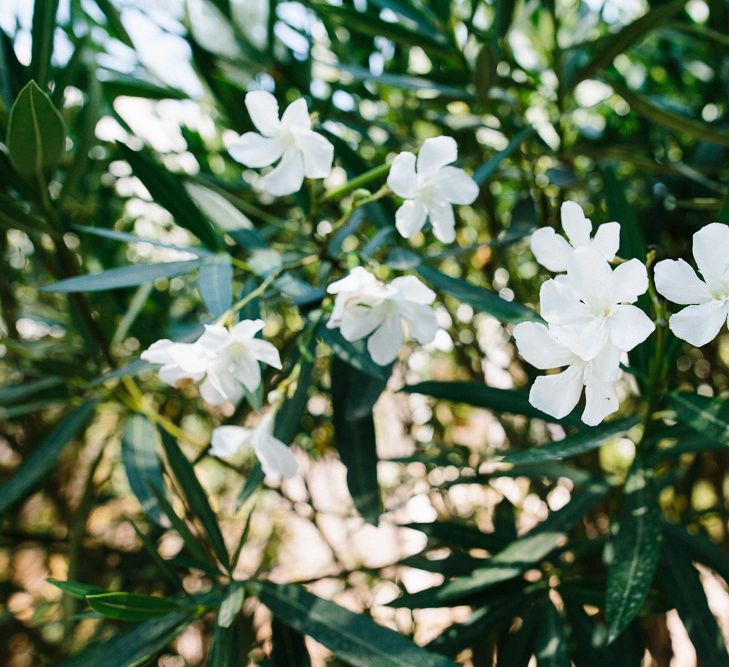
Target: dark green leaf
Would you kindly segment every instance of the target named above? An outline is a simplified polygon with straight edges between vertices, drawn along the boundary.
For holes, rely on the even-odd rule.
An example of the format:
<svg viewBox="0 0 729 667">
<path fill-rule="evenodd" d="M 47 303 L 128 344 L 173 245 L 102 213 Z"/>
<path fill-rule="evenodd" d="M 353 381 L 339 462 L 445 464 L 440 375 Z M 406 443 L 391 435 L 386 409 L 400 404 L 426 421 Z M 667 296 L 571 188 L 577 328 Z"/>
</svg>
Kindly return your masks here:
<svg viewBox="0 0 729 667">
<path fill-rule="evenodd" d="M 89 594 L 85 598 L 94 610 L 112 619 L 134 622 L 144 621 L 171 613 L 181 611 L 181 606 L 176 602 L 162 598 L 123 592 L 103 592 L 105 593 Z"/>
<path fill-rule="evenodd" d="M 670 535 L 673 544 L 677 545 L 680 543 L 692 560 L 699 562 L 716 571 L 725 581 L 729 584 L 729 561 L 724 550 L 718 545 L 713 542 L 706 536 L 700 533 L 694 534 L 687 531 L 684 527 L 673 524 L 666 523 L 663 530 Z"/>
<path fill-rule="evenodd" d="M 508 542 L 508 538 L 505 542 L 505 536 L 496 534 L 496 532 L 486 533 L 480 530 L 477 526 L 454 520 L 439 520 L 429 523 L 413 523 L 403 524 L 402 527 L 409 528 L 423 532 L 431 540 L 444 543 L 449 546 L 456 546 L 467 549 L 476 548 L 492 551 L 502 549 Z"/>
<path fill-rule="evenodd" d="M 214 317 L 218 317 L 224 314 L 232 305 L 233 295 L 232 289 L 233 272 L 230 255 L 220 254 L 205 259 L 201 262 L 197 285 L 200 294 L 210 314 Z"/>
<path fill-rule="evenodd" d="M 537 667 L 570 667 L 572 663 L 569 655 L 563 617 L 548 598 L 539 608 L 541 612 L 540 620 L 536 636 L 535 654 L 537 659 Z"/>
<path fill-rule="evenodd" d="M 473 178 L 481 186 L 490 179 L 494 174 L 503 160 L 509 157 L 527 138 L 536 133 L 536 129 L 532 126 L 528 126 L 519 131 L 511 140 L 505 148 L 498 152 L 474 171 Z"/>
<path fill-rule="evenodd" d="M 272 648 L 271 657 L 272 667 L 290 667 L 295 664 L 298 667 L 309 667 L 311 663 L 303 635 L 279 620 L 275 616 L 272 622 Z"/>
<path fill-rule="evenodd" d="M 103 13 L 107 20 L 109 33 L 118 39 L 128 46 L 133 49 L 134 45 L 122 22 L 119 12 L 116 8 L 111 0 L 95 0 L 96 4 Z"/>
<path fill-rule="evenodd" d="M 183 91 L 172 88 L 138 78 L 120 76 L 115 73 L 112 77 L 105 76 L 101 81 L 104 92 L 107 97 L 113 99 L 120 96 L 126 96 L 144 98 L 157 100 L 166 99 L 177 99 L 181 100 L 188 99 L 188 95 Z"/>
<path fill-rule="evenodd" d="M 58 10 L 59 0 L 44 0 L 34 3 L 34 8 L 32 22 L 32 42 L 30 72 L 31 78 L 35 80 L 41 89 L 45 89 L 48 82 L 51 65 L 51 57 L 53 52 L 55 31 L 57 23 L 56 16 Z"/>
<path fill-rule="evenodd" d="M 71 225 L 74 231 L 97 236 L 124 243 L 145 243 L 157 247 L 164 248 L 196 255 L 201 258 L 215 257 L 215 255 L 206 249 L 192 246 L 180 246 L 151 239 L 115 230 L 81 225 Z"/>
<path fill-rule="evenodd" d="M 373 361 L 362 342 L 352 343 L 345 340 L 338 331 L 322 325 L 317 330 L 317 336 L 333 350 L 337 357 L 356 369 L 383 381 L 389 379 L 391 372 L 391 366 L 380 366 Z"/>
<path fill-rule="evenodd" d="M 711 439 L 729 447 L 729 400 L 721 398 L 712 398 L 686 392 L 671 392 L 668 397 L 669 404 L 676 411 L 679 422 L 687 425 Z"/>
<path fill-rule="evenodd" d="M 234 584 L 230 588 L 221 605 L 217 620 L 218 625 L 225 628 L 230 627 L 239 613 L 243 603 L 245 595 L 245 590 L 242 585 Z"/>
<path fill-rule="evenodd" d="M 67 593 L 73 597 L 79 599 L 85 599 L 87 595 L 106 593 L 107 591 L 94 585 L 79 583 L 81 582 L 62 581 L 50 578 L 45 581 Z"/>
<path fill-rule="evenodd" d="M 162 516 L 154 495 L 150 488 L 150 484 L 163 489 L 162 469 L 157 452 L 159 440 L 159 435 L 155 426 L 144 415 L 133 415 L 128 420 L 122 436 L 121 447 L 122 460 L 130 487 L 137 498 L 143 510 L 150 518 L 159 524 Z"/>
<path fill-rule="evenodd" d="M 620 234 L 620 246 L 618 252 L 618 256 L 624 259 L 638 258 L 643 263 L 646 258 L 645 244 L 643 238 L 643 234 L 635 214 L 627 199 L 623 185 L 618 179 L 613 166 L 604 166 L 603 171 L 605 184 L 605 202 L 609 218 L 620 223 L 621 227 Z"/>
</svg>

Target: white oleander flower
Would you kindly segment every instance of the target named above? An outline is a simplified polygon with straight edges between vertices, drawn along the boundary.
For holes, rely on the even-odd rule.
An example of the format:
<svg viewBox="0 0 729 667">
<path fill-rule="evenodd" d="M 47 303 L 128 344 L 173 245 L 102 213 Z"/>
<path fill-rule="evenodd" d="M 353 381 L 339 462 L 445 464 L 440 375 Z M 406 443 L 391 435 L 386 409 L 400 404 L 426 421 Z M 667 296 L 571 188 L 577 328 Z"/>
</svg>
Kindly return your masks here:
<svg viewBox="0 0 729 667">
<path fill-rule="evenodd" d="M 475 181 L 463 170 L 449 165 L 457 159 L 457 144 L 452 137 L 442 136 L 428 139 L 424 142 L 417 157 L 412 152 L 402 152 L 393 160 L 387 181 L 388 186 L 405 201 L 396 212 L 396 228 L 403 237 L 409 238 L 421 229 L 429 217 L 435 237 L 446 244 L 455 240 L 455 222 L 453 204 L 470 204 L 478 197 L 479 188 Z"/>
<path fill-rule="evenodd" d="M 403 344 L 404 337 L 403 320 L 407 323 L 409 335 L 422 345 L 432 342 L 438 329 L 435 311 L 430 305 L 435 300 L 435 293 L 414 276 L 399 277 L 386 284 L 378 280 L 364 268 L 356 267 L 344 278 L 329 285 L 327 292 L 336 296 L 333 312 L 327 324 L 327 328 L 339 328 L 343 337 L 350 342 L 368 337 L 367 348 L 373 360 L 380 365 L 387 365 L 395 360 Z"/>
<path fill-rule="evenodd" d="M 211 441 L 210 454 L 219 457 L 227 457 L 235 454 L 243 447 L 251 447 L 261 464 L 264 473 L 270 476 L 290 478 L 296 474 L 298 467 L 298 463 L 291 449 L 284 443 L 275 437 L 273 433 L 276 410 L 270 409 L 253 429 L 236 426 L 220 426 L 213 430 Z"/>
<path fill-rule="evenodd" d="M 558 419 L 566 416 L 577 406 L 584 387 L 586 402 L 581 418 L 584 423 L 591 426 L 601 423 L 603 419 L 617 410 L 619 406 L 616 383 L 621 374 L 619 365 L 622 352 L 612 345 L 607 344 L 594 359 L 587 362 L 556 339 L 544 324 L 525 322 L 517 325 L 514 330 L 514 337 L 520 354 L 528 363 L 542 370 L 567 367 L 563 372 L 538 377 L 530 389 L 529 401 L 534 407 Z"/>
<path fill-rule="evenodd" d="M 271 343 L 254 337 L 264 326 L 263 320 L 243 320 L 230 329 L 219 325 L 206 325 L 204 332 L 196 342 L 188 344 L 162 340 L 156 342 L 141 355 L 144 360 L 161 365 L 160 380 L 176 387 L 186 382 L 201 382 L 200 391 L 203 400 L 215 406 L 228 402 L 237 403 L 243 397 L 244 389 L 252 393 L 257 389 L 261 381 L 260 361 L 280 370 L 281 363 L 278 351 Z"/>
<path fill-rule="evenodd" d="M 641 309 L 633 305 L 641 294 L 645 293 L 648 287 L 647 269 L 637 258 L 630 260 L 612 269 L 602 255 L 593 249 L 583 247 L 575 250 L 568 262 L 567 274 L 547 281 L 543 284 L 540 293 L 541 316 L 548 322 L 551 333 L 561 342 L 586 361 L 594 359 L 609 344 L 626 353 L 646 339 L 656 327 Z"/>
<path fill-rule="evenodd" d="M 693 253 L 696 264 L 703 280 L 699 277 L 691 266 L 683 260 L 664 260 L 657 263 L 654 273 L 657 291 L 671 302 L 688 306 L 669 318 L 669 327 L 677 337 L 697 347 L 707 344 L 717 336 L 729 316 L 729 226 L 719 223 L 711 223 L 695 233 L 693 237 Z"/>
<path fill-rule="evenodd" d="M 565 201 L 561 207 L 561 223 L 567 239 L 559 235 L 551 227 L 544 227 L 535 231 L 531 238 L 531 249 L 538 263 L 550 271 L 557 273 L 566 271 L 571 254 L 576 248 L 589 247 L 595 250 L 609 262 L 613 260 L 618 252 L 620 235 L 620 223 L 610 222 L 600 225 L 591 239 L 593 226 L 591 220 L 585 217 L 583 210 L 579 204 L 573 201 Z"/>
<path fill-rule="evenodd" d="M 278 165 L 262 179 L 266 191 L 278 197 L 300 191 L 304 177 L 318 179 L 327 177 L 331 173 L 334 147 L 326 138 L 312 130 L 307 104 L 303 98 L 297 99 L 286 108 L 279 120 L 278 104 L 274 96 L 264 91 L 253 91 L 246 94 L 245 103 L 253 123 L 260 133 L 246 132 L 229 146 L 229 153 L 237 161 L 249 167 L 256 168 L 268 166 L 281 159 Z"/>
</svg>

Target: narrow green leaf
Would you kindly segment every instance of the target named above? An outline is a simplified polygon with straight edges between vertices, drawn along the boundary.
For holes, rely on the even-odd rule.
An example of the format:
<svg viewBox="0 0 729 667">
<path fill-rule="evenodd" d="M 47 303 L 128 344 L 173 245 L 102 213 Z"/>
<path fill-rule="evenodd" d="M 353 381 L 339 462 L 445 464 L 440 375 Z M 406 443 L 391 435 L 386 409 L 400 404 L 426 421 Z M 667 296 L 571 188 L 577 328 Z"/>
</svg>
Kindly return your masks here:
<svg viewBox="0 0 729 667">
<path fill-rule="evenodd" d="M 93 585 L 80 583 L 81 582 L 61 581 L 49 577 L 46 581 L 56 587 L 67 593 L 73 597 L 79 599 L 85 599 L 87 595 L 99 594 L 109 592 L 101 588 Z"/>
<path fill-rule="evenodd" d="M 32 180 L 37 184 L 45 171 L 57 165 L 64 150 L 66 133 L 62 118 L 47 95 L 39 88 L 34 81 L 30 81 L 20 92 L 11 110 L 8 122 L 6 142 L 11 161 L 18 174 L 27 180 Z M 36 3 L 36 7 L 55 4 L 54 0 Z"/>
<path fill-rule="evenodd" d="M 713 542 L 706 536 L 700 533 L 694 534 L 689 532 L 682 526 L 666 523 L 663 530 L 670 535 L 673 544 L 681 543 L 691 560 L 699 562 L 716 571 L 725 581 L 729 584 L 729 560 L 721 547 Z"/>
<path fill-rule="evenodd" d="M 156 427 L 143 415 L 133 415 L 128 420 L 122 436 L 121 445 L 121 455 L 126 474 L 130 487 L 137 498 L 143 511 L 155 522 L 160 523 L 162 516 L 154 494 L 150 488 L 150 484 L 163 489 L 162 467 L 157 452 L 159 440 L 159 434 Z"/>
<path fill-rule="evenodd" d="M 472 284 L 462 279 L 448 276 L 424 264 L 420 264 L 417 268 L 417 272 L 437 289 L 461 301 L 470 305 L 476 310 L 488 313 L 503 322 L 516 323 L 526 321 L 542 321 L 540 316 L 534 311 L 515 302 L 505 300 L 493 291 Z"/>
<path fill-rule="evenodd" d="M 316 335 L 333 350 L 337 357 L 356 369 L 386 382 L 391 373 L 391 366 L 380 366 L 373 361 L 362 342 L 352 343 L 345 340 L 337 330 L 329 329 L 324 325 L 317 327 Z"/>
<path fill-rule="evenodd" d="M 104 15 L 107 21 L 107 27 L 111 35 L 115 37 L 131 48 L 135 48 L 134 44 L 124 26 L 119 12 L 116 8 L 111 0 L 95 0 L 97 5 Z"/>
<path fill-rule="evenodd" d="M 272 646 L 271 659 L 272 667 L 290 667 L 295 664 L 298 667 L 310 667 L 311 663 L 310 658 L 303 635 L 274 617 L 272 624 Z"/>
<path fill-rule="evenodd" d="M 214 317 L 218 317 L 222 315 L 231 307 L 233 298 L 232 284 L 233 278 L 233 270 L 230 256 L 226 254 L 220 254 L 204 259 L 201 263 L 197 283 L 198 290 L 210 314 Z"/>
<path fill-rule="evenodd" d="M 377 456 L 373 406 L 386 386 L 386 380 L 379 379 L 360 371 L 334 356 L 331 365 L 331 387 L 335 443 L 341 459 L 347 470 L 347 485 L 356 507 L 365 520 L 374 525 L 378 523 L 381 507 L 380 495 L 377 474 Z"/>
<path fill-rule="evenodd" d="M 710 665 L 714 667 L 729 666 L 729 657 L 722 635 L 715 618 L 709 607 L 704 589 L 701 583 L 698 572 L 693 565 L 689 556 L 681 543 L 675 541 L 670 535 L 666 535 L 661 566 L 661 582 L 676 608 L 696 651 L 699 665 Z"/>
<path fill-rule="evenodd" d="M 239 644 L 236 635 L 237 627 L 229 628 L 225 628 L 216 623 L 213 628 L 213 632 L 209 651 L 206 664 L 209 667 L 229 667 L 236 664 L 236 657 L 240 652 L 238 648 Z"/>
<path fill-rule="evenodd" d="M 722 398 L 712 398 L 686 392 L 671 392 L 668 397 L 669 405 L 676 411 L 679 422 L 687 425 L 711 439 L 729 447 L 729 400 Z"/>
<path fill-rule="evenodd" d="M 56 465 L 57 458 L 61 452 L 68 444 L 82 433 L 94 413 L 96 406 L 96 401 L 87 401 L 67 414 L 43 439 L 33 453 L 26 459 L 8 482 L 0 486 L 0 514 L 33 491 L 35 487 Z"/>
<path fill-rule="evenodd" d="M 495 154 L 488 160 L 477 168 L 473 174 L 473 178 L 480 186 L 486 182 L 493 176 L 503 160 L 511 156 L 522 143 L 528 138 L 537 132 L 533 126 L 527 126 L 518 132 L 511 140 L 505 148 Z"/>
<path fill-rule="evenodd" d="M 74 231 L 97 236 L 124 243 L 143 243 L 158 247 L 192 254 L 201 258 L 214 257 L 215 255 L 209 251 L 203 248 L 191 246 L 180 246 L 151 239 L 137 236 L 133 234 L 122 232 L 116 230 L 97 227 L 92 227 L 74 224 L 72 227 Z"/>
<path fill-rule="evenodd" d="M 52 388 L 62 385 L 67 381 L 61 377 L 46 377 L 19 384 L 0 387 L 0 405 L 4 406 L 14 404 L 26 399 L 35 397 L 46 390 Z"/>
<path fill-rule="evenodd" d="M 541 614 L 536 637 L 535 653 L 537 660 L 537 667 L 570 667 L 572 663 L 570 659 L 563 617 L 548 598 L 540 608 Z"/>
<path fill-rule="evenodd" d="M 355 667 L 455 667 L 455 663 L 444 657 L 428 652 L 393 630 L 380 626 L 367 616 L 354 613 L 334 603 L 315 596 L 299 586 L 274 584 L 268 581 L 260 581 L 249 584 L 252 592 L 270 609 L 273 615 L 302 634 L 308 635 L 326 647 L 338 657 Z"/>
<path fill-rule="evenodd" d="M 200 264 L 199 260 L 187 260 L 183 261 L 132 265 L 115 268 L 93 274 L 88 274 L 67 279 L 42 287 L 41 291 L 52 292 L 88 292 L 109 290 L 132 287 L 161 278 L 166 278 L 189 273 L 196 269 Z"/>
<path fill-rule="evenodd" d="M 184 590 L 183 582 L 170 566 L 167 560 L 163 559 L 157 549 L 157 546 L 151 537 L 143 532 L 135 522 L 129 519 L 130 524 L 132 525 L 143 546 L 154 562 L 160 572 L 164 576 L 179 590 Z M 155 531 L 158 529 L 154 528 L 151 530 Z"/>
<path fill-rule="evenodd" d="M 418 393 L 445 400 L 464 403 L 478 407 L 487 408 L 497 412 L 504 412 L 522 415 L 529 417 L 542 419 L 549 422 L 576 425 L 581 424 L 578 414 L 574 413 L 560 420 L 555 419 L 531 406 L 526 392 L 515 390 L 494 388 L 477 382 L 445 381 L 425 381 L 414 385 L 406 385 L 400 390 L 409 393 Z"/>
<path fill-rule="evenodd" d="M 101 80 L 102 87 L 106 97 L 113 101 L 116 97 L 125 96 L 158 100 L 167 99 L 174 99 L 183 100 L 188 99 L 188 95 L 183 91 L 165 86 L 139 78 L 128 76 L 122 76 L 115 72 L 112 76 L 106 73 Z"/>
<path fill-rule="evenodd" d="M 32 236 L 49 233 L 51 231 L 46 223 L 42 220 L 24 209 L 19 203 L 7 196 L 0 195 L 0 228 L 5 229 L 18 229 Z"/>
<path fill-rule="evenodd" d="M 451 547 L 455 546 L 466 549 L 476 548 L 491 551 L 496 551 L 506 546 L 509 540 L 495 532 L 489 533 L 483 532 L 475 525 L 455 520 L 439 520 L 425 523 L 420 522 L 414 523 L 402 524 L 401 527 L 421 531 L 431 540 L 443 543 Z"/>
<path fill-rule="evenodd" d="M 238 496 L 236 503 L 236 510 L 240 509 L 253 494 L 263 483 L 265 479 L 265 475 L 259 462 L 257 461 L 245 481 Z"/>
<path fill-rule="evenodd" d="M 88 594 L 85 598 L 93 609 L 103 615 L 113 619 L 134 622 L 144 621 L 174 612 L 179 612 L 182 608 L 177 602 L 162 598 L 123 592 L 106 592 L 95 594 Z"/>
<path fill-rule="evenodd" d="M 239 613 L 243 603 L 245 595 L 245 590 L 242 585 L 237 584 L 233 584 L 230 588 L 221 605 L 217 619 L 217 624 L 225 628 L 230 627 Z"/>
<path fill-rule="evenodd" d="M 31 30 L 32 41 L 30 71 L 31 78 L 35 80 L 41 88 L 45 89 L 48 82 L 51 65 L 51 58 L 53 50 L 55 29 L 57 24 L 56 15 L 58 10 L 59 0 L 44 0 L 34 3 L 34 7 Z"/>
<path fill-rule="evenodd" d="M 274 431 L 274 436 L 286 444 L 291 444 L 297 435 L 306 406 L 312 381 L 314 362 L 304 361 L 301 365 L 295 391 L 293 395 L 285 399 L 276 416 Z"/>
<path fill-rule="evenodd" d="M 629 430 L 641 420 L 637 417 L 628 417 L 611 421 L 564 438 L 560 440 L 525 450 L 510 452 L 506 451 L 503 462 L 516 464 L 536 464 L 568 458 L 582 454 L 602 446 L 606 441 Z"/>
<path fill-rule="evenodd" d="M 226 546 L 215 515 L 209 503 L 207 494 L 196 476 L 192 465 L 182 452 L 174 439 L 165 432 L 162 432 L 162 442 L 169 465 L 181 489 L 185 490 L 185 498 L 189 505 L 192 512 L 199 520 L 210 542 L 211 548 L 224 567 L 229 568 L 229 557 Z"/>
<path fill-rule="evenodd" d="M 616 529 L 611 538 L 609 545 L 610 561 L 608 565 L 608 573 L 606 595 L 606 614 L 608 622 L 608 641 L 612 641 L 625 630 L 639 611 L 649 591 L 660 556 L 662 535 L 661 515 L 652 479 L 652 471 L 646 470 L 640 460 L 636 459 L 626 481 L 622 506 L 618 517 Z"/>
<path fill-rule="evenodd" d="M 634 211 L 628 201 L 623 184 L 618 179 L 614 167 L 609 165 L 602 168 L 604 178 L 606 207 L 610 220 L 618 221 L 621 225 L 620 236 L 620 246 L 618 252 L 618 256 L 624 259 L 638 258 L 643 263 L 646 258 L 645 244 L 643 234 Z"/>
</svg>

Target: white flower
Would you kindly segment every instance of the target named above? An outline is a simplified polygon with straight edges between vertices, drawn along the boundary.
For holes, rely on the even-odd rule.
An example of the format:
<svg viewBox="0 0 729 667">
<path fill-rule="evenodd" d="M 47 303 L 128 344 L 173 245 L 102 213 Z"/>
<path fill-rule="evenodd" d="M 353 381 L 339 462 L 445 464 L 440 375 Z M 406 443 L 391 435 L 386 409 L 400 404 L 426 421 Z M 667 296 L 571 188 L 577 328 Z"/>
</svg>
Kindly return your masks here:
<svg viewBox="0 0 729 667">
<path fill-rule="evenodd" d="M 276 410 L 272 409 L 265 414 L 255 428 L 251 429 L 237 426 L 222 426 L 215 429 L 212 434 L 210 454 L 219 457 L 225 457 L 235 454 L 244 446 L 251 447 L 260 462 L 264 473 L 271 476 L 290 478 L 296 474 L 299 465 L 290 448 L 273 435 L 274 422 Z"/>
<path fill-rule="evenodd" d="M 524 359 L 535 367 L 544 370 L 567 366 L 565 370 L 557 374 L 541 376 L 536 379 L 530 390 L 529 401 L 536 408 L 558 419 L 567 416 L 577 405 L 584 386 L 586 399 L 582 420 L 585 424 L 593 426 L 599 424 L 604 418 L 618 409 L 619 405 L 616 389 L 616 382 L 620 375 L 620 361 L 621 351 L 609 344 L 591 361 L 585 361 L 556 339 L 544 324 L 524 322 L 517 325 L 514 330 L 514 335 L 519 352 Z"/>
<path fill-rule="evenodd" d="M 620 224 L 616 222 L 604 223 L 598 227 L 592 239 L 592 223 L 585 215 L 580 205 L 572 201 L 565 201 L 561 207 L 561 223 L 569 241 L 556 234 L 554 229 L 547 227 L 541 228 L 534 232 L 531 239 L 531 249 L 538 263 L 553 272 L 563 272 L 567 270 L 569 259 L 574 249 L 582 247 L 590 247 L 602 255 L 608 262 L 613 260 L 618 252 L 620 232 Z"/>
<path fill-rule="evenodd" d="M 593 360 L 609 343 L 621 351 L 629 351 L 648 337 L 655 328 L 654 324 L 644 312 L 632 304 L 647 290 L 648 282 L 646 267 L 636 259 L 629 260 L 612 270 L 603 256 L 591 248 L 581 247 L 573 252 L 568 263 L 567 274 L 547 281 L 542 285 L 540 296 L 541 313 L 555 337 L 584 360 Z"/>
<path fill-rule="evenodd" d="M 729 226 L 719 223 L 711 223 L 693 235 L 693 255 L 703 280 L 696 273 L 684 260 L 663 260 L 656 265 L 654 274 L 657 291 L 670 301 L 687 307 L 670 317 L 669 327 L 676 336 L 695 346 L 705 345 L 716 337 L 729 316 Z"/>
<path fill-rule="evenodd" d="M 455 222 L 452 204 L 471 204 L 476 198 L 479 191 L 478 185 L 464 170 L 448 165 L 457 159 L 457 144 L 452 137 L 442 136 L 428 139 L 424 142 L 417 157 L 412 152 L 400 152 L 392 163 L 387 181 L 388 186 L 398 195 L 406 200 L 396 212 L 396 228 L 403 237 L 409 238 L 422 228 L 429 217 L 436 238 L 445 243 L 455 240 Z"/>
<path fill-rule="evenodd" d="M 204 333 L 195 343 L 175 343 L 165 339 L 156 342 L 141 355 L 142 359 L 163 366 L 160 370 L 160 379 L 169 385 L 178 386 L 187 382 L 198 382 L 204 379 L 200 387 L 201 398 L 212 405 L 220 405 L 228 401 L 236 404 L 242 397 L 245 389 L 252 393 L 257 389 L 261 381 L 259 361 L 278 369 L 282 368 L 278 351 L 271 343 L 254 337 L 264 326 L 263 320 L 243 320 L 230 329 L 217 325 L 206 325 Z"/>
<path fill-rule="evenodd" d="M 301 97 L 289 105 L 279 120 L 278 103 L 273 95 L 264 91 L 253 91 L 246 94 L 245 103 L 253 123 L 260 133 L 246 132 L 229 146 L 229 153 L 234 159 L 249 167 L 255 168 L 269 166 L 280 158 L 279 165 L 263 178 L 264 189 L 271 194 L 279 196 L 291 194 L 300 190 L 304 178 L 325 178 L 330 174 L 333 160 L 333 146 L 325 137 L 311 130 L 311 122 L 306 101 Z"/>
<path fill-rule="evenodd" d="M 423 345 L 432 342 L 438 329 L 435 311 L 430 307 L 436 295 L 419 280 L 412 276 L 399 277 L 387 284 L 378 280 L 364 268 L 357 267 L 346 277 L 329 285 L 327 292 L 336 295 L 334 308 L 327 325 L 328 328 L 339 328 L 344 338 L 349 341 L 356 341 L 369 336 L 367 347 L 372 358 L 378 365 L 387 365 L 395 360 L 403 344 L 404 334 L 402 320 L 407 323 L 410 336 Z"/>
</svg>

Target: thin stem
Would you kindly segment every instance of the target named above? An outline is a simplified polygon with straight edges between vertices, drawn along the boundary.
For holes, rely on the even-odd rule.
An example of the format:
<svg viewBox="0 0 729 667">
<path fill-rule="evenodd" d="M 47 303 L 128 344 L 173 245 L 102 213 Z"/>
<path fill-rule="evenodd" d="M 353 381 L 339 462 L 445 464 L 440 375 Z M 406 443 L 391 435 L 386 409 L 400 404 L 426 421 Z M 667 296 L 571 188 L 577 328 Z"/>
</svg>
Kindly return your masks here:
<svg viewBox="0 0 729 667">
<path fill-rule="evenodd" d="M 341 186 L 332 190 L 326 191 L 320 199 L 320 203 L 323 203 L 338 199 L 347 194 L 366 185 L 372 181 L 382 177 L 389 171 L 391 165 L 388 163 L 384 163 L 356 177 L 351 179 Z"/>
</svg>

